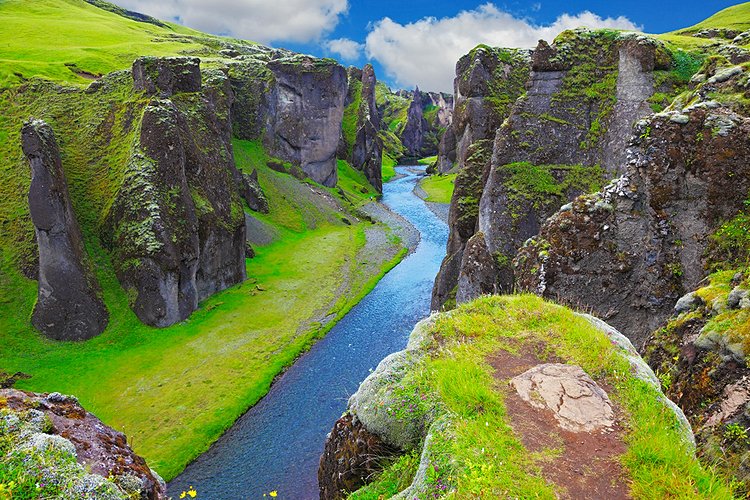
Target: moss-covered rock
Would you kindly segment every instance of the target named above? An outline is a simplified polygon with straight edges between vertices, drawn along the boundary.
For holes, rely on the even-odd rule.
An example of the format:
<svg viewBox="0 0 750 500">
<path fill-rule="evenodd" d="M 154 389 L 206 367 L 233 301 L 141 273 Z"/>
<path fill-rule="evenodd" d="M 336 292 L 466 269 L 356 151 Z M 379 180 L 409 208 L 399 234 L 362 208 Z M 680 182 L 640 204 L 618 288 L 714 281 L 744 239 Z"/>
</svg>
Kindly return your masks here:
<svg viewBox="0 0 750 500">
<path fill-rule="evenodd" d="M 750 188 L 750 173 L 745 159 L 750 152 L 748 138 L 750 120 L 725 109 L 696 108 L 684 111 L 689 122 L 673 121 L 674 114 L 662 114 L 638 123 L 629 155 L 631 159 L 626 174 L 596 195 L 582 197 L 550 218 L 542 227 L 539 236 L 525 244 L 514 264 L 519 287 L 590 309 L 630 335 L 638 346 L 670 316 L 674 305 L 680 297 L 697 286 L 706 273 L 710 235 L 742 210 Z"/>
<path fill-rule="evenodd" d="M 75 499 L 92 498 L 111 500 L 139 498 L 157 500 L 166 498 L 166 486 L 163 480 L 148 467 L 144 459 L 134 453 L 128 444 L 125 435 L 106 426 L 96 417 L 82 408 L 75 398 L 57 393 L 39 394 L 0 388 L 0 478 L 1 492 L 11 498 L 64 498 Z"/>
<path fill-rule="evenodd" d="M 646 358 L 659 377 L 665 393 L 684 409 L 696 433 L 699 457 L 707 464 L 716 466 L 727 478 L 736 480 L 739 494 L 746 495 L 750 489 L 750 468 L 746 465 L 750 452 L 750 441 L 748 437 L 750 393 L 747 355 L 750 344 L 750 301 L 746 301 L 743 308 L 742 299 L 748 295 L 747 270 L 739 271 L 728 269 L 711 274 L 709 283 L 688 295 L 700 299 L 692 301 L 696 305 L 688 310 L 677 310 L 664 326 L 653 333 L 645 347 Z"/>
<path fill-rule="evenodd" d="M 506 257 L 488 276 L 477 277 L 466 283 L 495 281 L 497 290 L 508 292 L 514 288 L 513 273 L 510 262 L 524 241 L 538 232 L 543 222 L 559 208 L 580 194 L 598 189 L 604 180 L 623 171 L 626 164 L 626 148 L 633 122 L 651 113 L 648 100 L 656 90 L 655 73 L 669 69 L 673 62 L 672 55 L 661 41 L 644 35 L 606 30 L 578 30 L 562 32 L 551 46 L 541 42 L 534 52 L 528 92 L 518 100 L 496 137 L 491 168 L 480 203 L 478 230 L 484 233 L 489 254 Z M 478 288 L 458 291 L 462 297 L 471 298 L 482 292 Z M 461 270 L 466 275 L 479 272 L 468 267 Z"/>
</svg>

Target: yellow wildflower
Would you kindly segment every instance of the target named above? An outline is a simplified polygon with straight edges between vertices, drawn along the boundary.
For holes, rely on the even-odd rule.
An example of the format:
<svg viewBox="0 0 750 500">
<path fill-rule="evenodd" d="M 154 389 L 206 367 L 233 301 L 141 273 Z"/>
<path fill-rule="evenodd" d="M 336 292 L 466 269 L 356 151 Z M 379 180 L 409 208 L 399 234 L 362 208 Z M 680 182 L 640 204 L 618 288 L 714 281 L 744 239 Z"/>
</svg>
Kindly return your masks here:
<svg viewBox="0 0 750 500">
<path fill-rule="evenodd" d="M 180 499 L 184 499 L 185 498 L 187 494 L 186 491 L 182 491 L 179 497 Z"/>
<path fill-rule="evenodd" d="M 189 489 L 187 492 L 188 496 L 192 497 L 190 498 L 194 498 L 197 496 L 197 492 L 191 485 Z"/>
<path fill-rule="evenodd" d="M 277 497 L 277 493 L 278 494 L 276 490 L 272 491 L 268 494 L 272 497 Z"/>
</svg>

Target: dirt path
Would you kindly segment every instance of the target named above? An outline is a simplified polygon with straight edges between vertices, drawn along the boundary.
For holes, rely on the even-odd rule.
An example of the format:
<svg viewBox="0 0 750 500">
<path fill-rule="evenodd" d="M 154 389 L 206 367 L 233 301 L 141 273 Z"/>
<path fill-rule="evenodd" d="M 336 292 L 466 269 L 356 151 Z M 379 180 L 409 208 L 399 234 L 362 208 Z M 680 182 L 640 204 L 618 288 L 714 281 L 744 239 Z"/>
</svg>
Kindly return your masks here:
<svg viewBox="0 0 750 500">
<path fill-rule="evenodd" d="M 511 424 L 516 434 L 530 452 L 541 454 L 539 462 L 544 479 L 557 486 L 560 498 L 575 500 L 589 499 L 594 500 L 617 500 L 630 498 L 627 474 L 619 460 L 626 450 L 622 437 L 624 432 L 618 423 L 612 432 L 572 432 L 561 429 L 551 410 L 536 409 L 523 400 L 508 383 L 510 379 L 538 365 L 557 360 L 540 360 L 536 355 L 529 353 L 519 356 L 502 351 L 488 359 L 495 370 L 494 376 L 501 383 Z M 620 411 L 616 410 L 616 416 L 621 417 Z M 608 391 L 608 387 L 603 386 L 604 391 Z"/>
</svg>

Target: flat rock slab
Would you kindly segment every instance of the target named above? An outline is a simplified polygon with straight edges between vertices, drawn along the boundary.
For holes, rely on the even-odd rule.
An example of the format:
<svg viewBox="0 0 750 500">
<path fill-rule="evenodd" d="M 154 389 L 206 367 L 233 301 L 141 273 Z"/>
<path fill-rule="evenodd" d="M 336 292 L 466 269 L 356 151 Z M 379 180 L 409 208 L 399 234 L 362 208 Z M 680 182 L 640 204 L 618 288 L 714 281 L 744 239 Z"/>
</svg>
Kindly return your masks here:
<svg viewBox="0 0 750 500">
<path fill-rule="evenodd" d="M 552 410 L 560 428 L 573 432 L 588 432 L 613 429 L 615 421 L 612 405 L 605 391 L 598 386 L 579 366 L 560 364 L 541 364 L 513 378 L 510 382 L 521 398 L 535 408 Z"/>
</svg>

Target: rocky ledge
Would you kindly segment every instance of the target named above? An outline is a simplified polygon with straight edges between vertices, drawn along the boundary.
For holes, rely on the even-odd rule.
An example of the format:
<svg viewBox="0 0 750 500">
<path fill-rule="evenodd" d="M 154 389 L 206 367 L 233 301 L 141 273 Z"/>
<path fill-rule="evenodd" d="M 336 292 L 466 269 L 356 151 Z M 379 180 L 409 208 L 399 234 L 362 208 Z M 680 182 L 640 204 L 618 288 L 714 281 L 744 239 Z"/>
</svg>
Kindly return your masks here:
<svg viewBox="0 0 750 500">
<path fill-rule="evenodd" d="M 683 477 L 688 487 L 704 473 L 696 463 L 692 430 L 682 411 L 662 394 L 657 378 L 624 335 L 594 317 L 576 313 L 530 295 L 483 297 L 448 313 L 436 314 L 416 325 L 406 349 L 386 357 L 349 400 L 348 409 L 329 434 L 319 468 L 320 498 L 325 499 L 352 498 L 412 498 L 525 497 L 545 494 L 560 498 L 626 498 L 646 487 L 657 495 L 671 491 L 670 477 Z M 643 447 L 666 458 L 642 461 L 637 453 Z M 652 440 L 669 443 L 655 450 Z"/>
<path fill-rule="evenodd" d="M 108 427 L 81 406 L 76 398 L 55 393 L 39 394 L 3 388 L 0 392 L 0 467 L 5 488 L 10 488 L 10 498 L 95 498 L 101 500 L 133 499 L 158 500 L 166 498 L 166 484 L 129 446 L 125 435 Z"/>
</svg>

